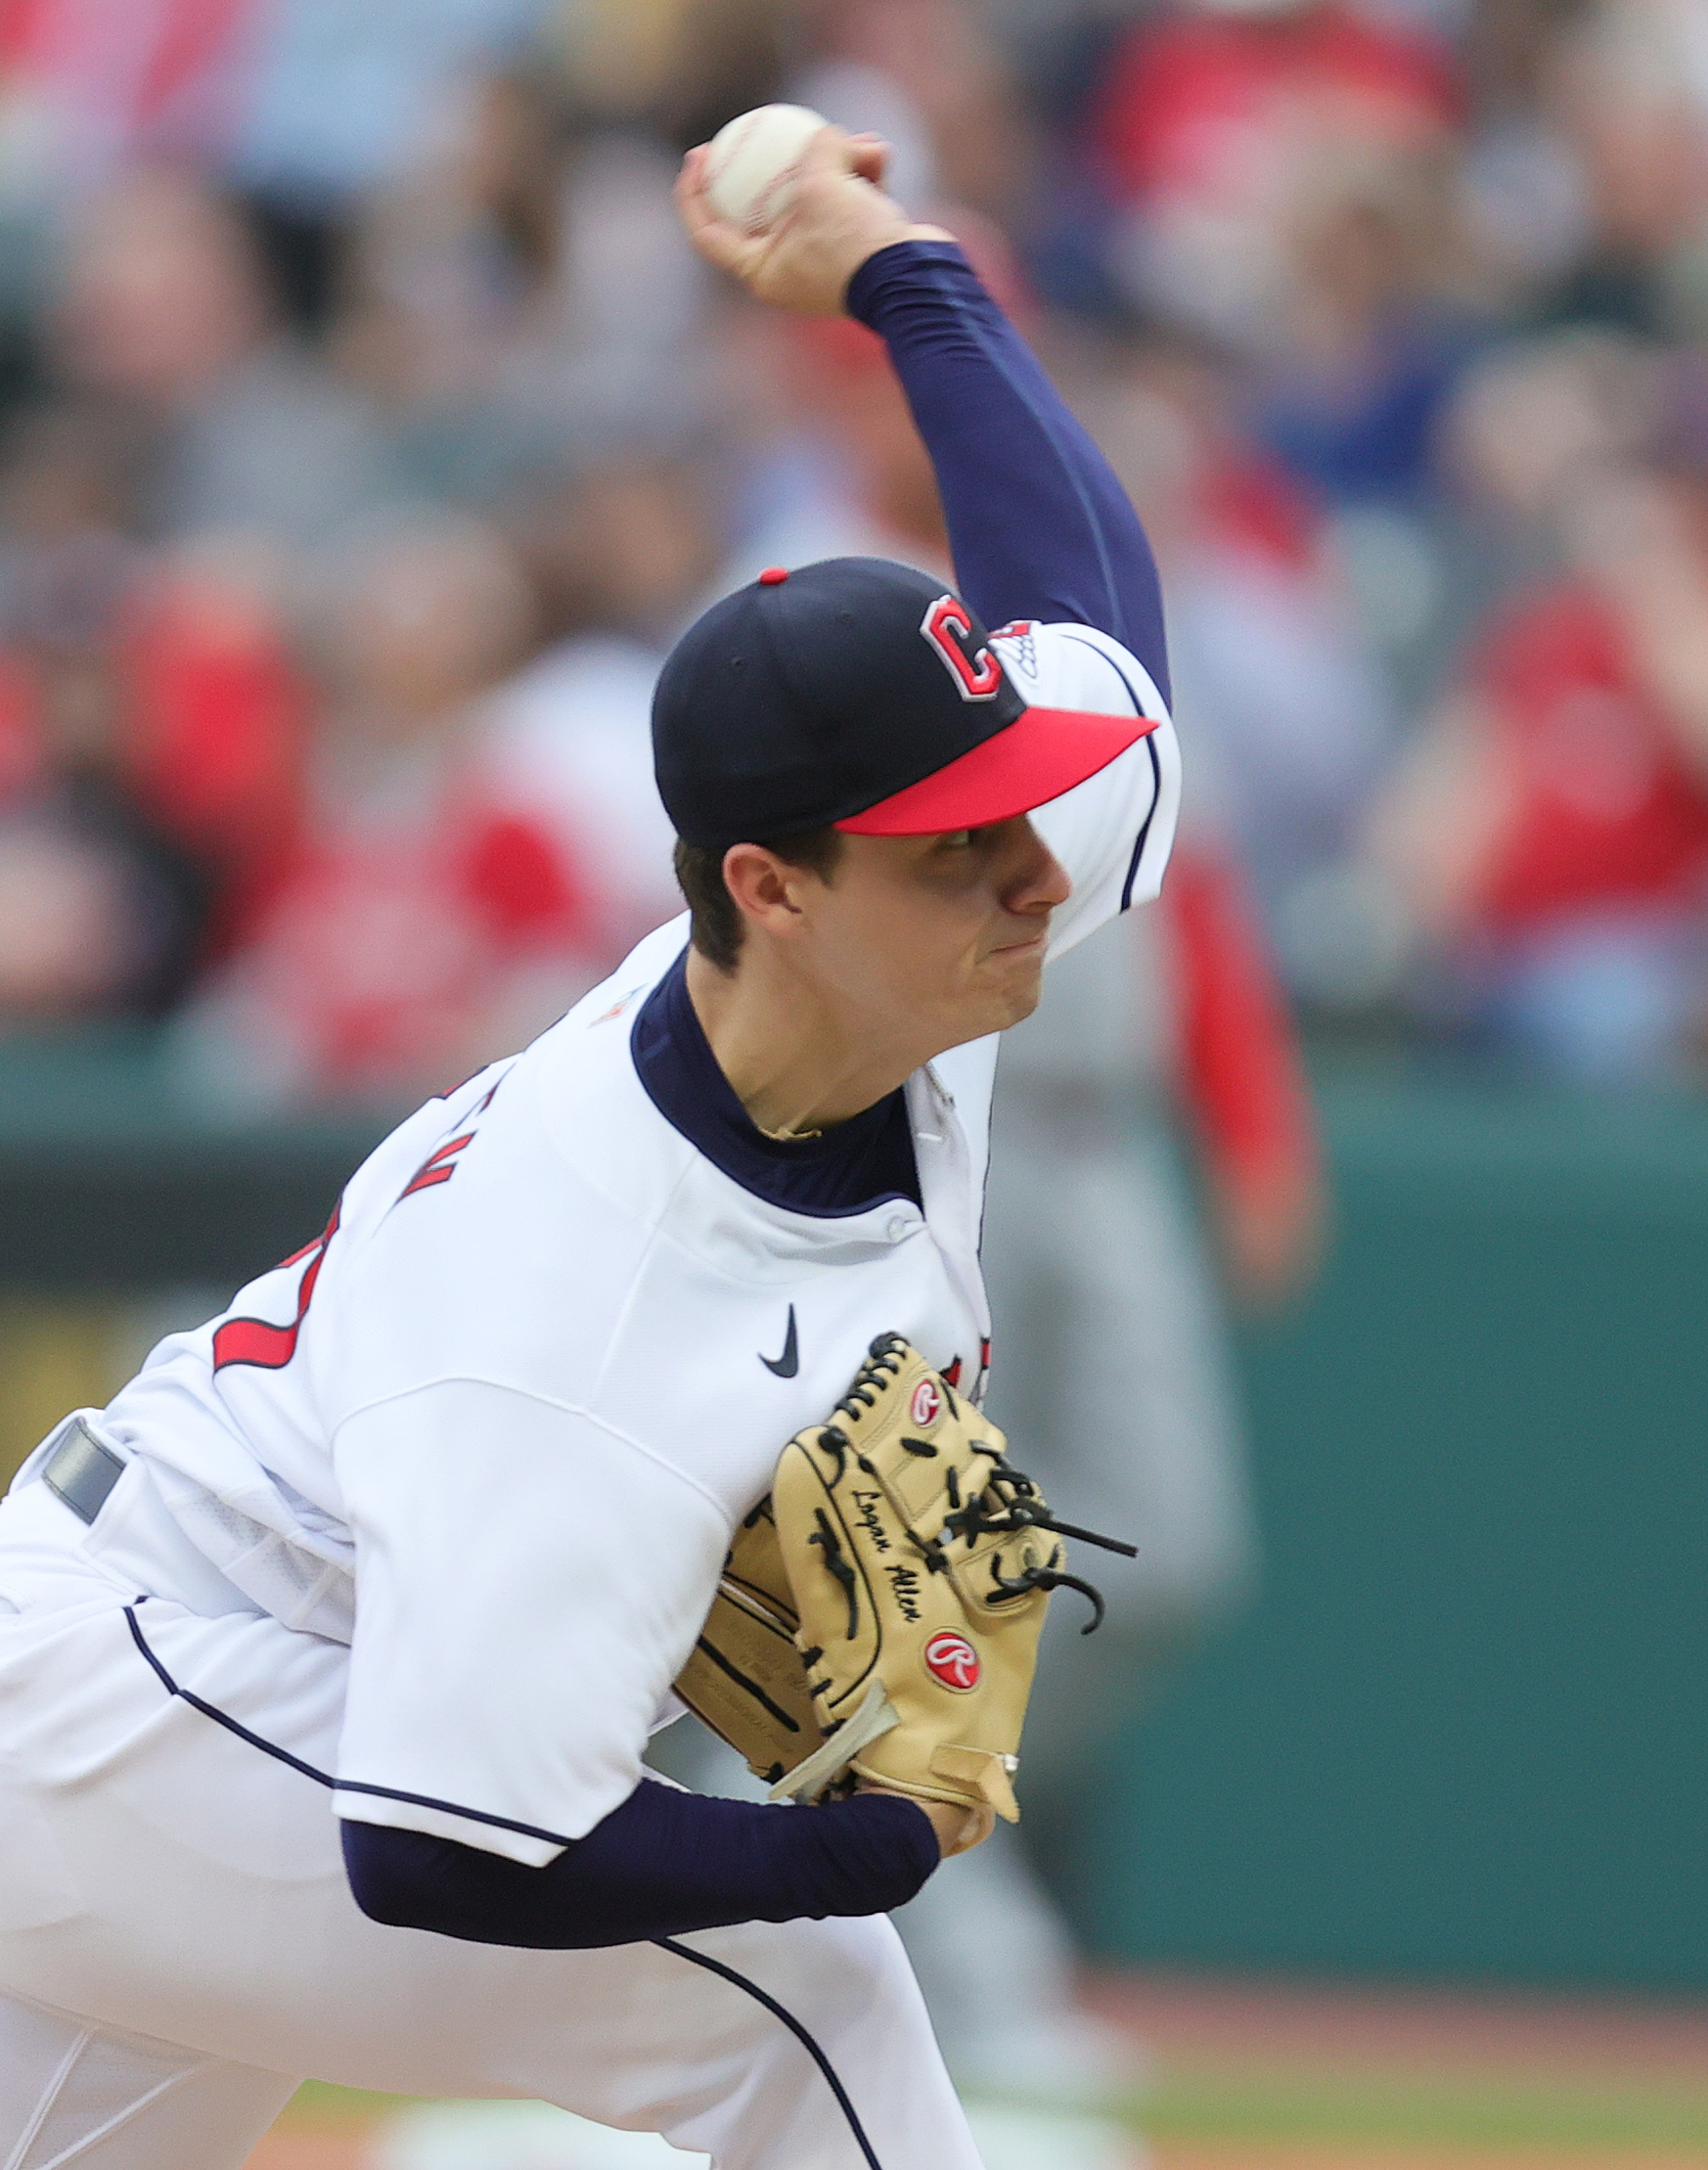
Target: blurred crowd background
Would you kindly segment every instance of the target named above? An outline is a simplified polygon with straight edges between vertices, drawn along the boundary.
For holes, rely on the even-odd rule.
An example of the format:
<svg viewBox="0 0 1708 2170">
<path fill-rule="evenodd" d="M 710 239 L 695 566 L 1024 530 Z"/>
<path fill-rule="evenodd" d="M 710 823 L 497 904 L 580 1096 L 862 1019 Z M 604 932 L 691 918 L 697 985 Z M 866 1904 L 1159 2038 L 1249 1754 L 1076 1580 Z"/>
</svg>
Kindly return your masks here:
<svg viewBox="0 0 1708 2170">
<path fill-rule="evenodd" d="M 679 152 L 749 105 L 787 95 L 892 142 L 896 193 L 956 230 L 1048 357 L 1144 509 L 1164 563 L 1195 833 L 1211 863 L 1236 864 L 1269 961 L 1323 1029 L 1490 1053 L 1602 1081 L 1693 1077 L 1708 1044 L 1708 22 L 1697 0 L 10 0 L 0 11 L 0 1022 L 28 1034 L 130 1018 L 166 1033 L 186 1093 L 256 1109 L 412 1094 L 517 1043 L 674 903 L 643 764 L 646 688 L 658 652 L 701 603 L 762 563 L 859 547 L 941 559 L 937 506 L 885 365 L 856 328 L 771 320 L 717 286 L 681 242 L 667 197 Z"/>
</svg>

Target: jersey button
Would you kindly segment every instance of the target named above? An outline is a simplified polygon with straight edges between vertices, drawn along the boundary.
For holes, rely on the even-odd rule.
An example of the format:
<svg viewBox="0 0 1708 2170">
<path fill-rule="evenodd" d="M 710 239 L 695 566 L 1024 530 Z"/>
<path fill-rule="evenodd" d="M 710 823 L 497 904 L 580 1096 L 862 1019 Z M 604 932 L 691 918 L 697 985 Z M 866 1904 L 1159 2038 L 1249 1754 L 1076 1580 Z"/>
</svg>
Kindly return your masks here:
<svg viewBox="0 0 1708 2170">
<path fill-rule="evenodd" d="M 899 1242 L 910 1233 L 914 1224 L 908 1217 L 899 1214 L 891 1217 L 886 1224 L 885 1233 L 887 1240 L 893 1243 Z"/>
</svg>

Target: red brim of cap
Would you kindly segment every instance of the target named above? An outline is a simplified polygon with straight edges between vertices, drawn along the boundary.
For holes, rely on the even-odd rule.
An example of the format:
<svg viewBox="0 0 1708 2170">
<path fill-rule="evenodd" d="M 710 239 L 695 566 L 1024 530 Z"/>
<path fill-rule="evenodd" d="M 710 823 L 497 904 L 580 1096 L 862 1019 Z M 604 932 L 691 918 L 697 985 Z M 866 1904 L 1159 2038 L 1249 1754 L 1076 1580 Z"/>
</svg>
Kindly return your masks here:
<svg viewBox="0 0 1708 2170">
<path fill-rule="evenodd" d="M 1030 706 L 1014 721 L 967 752 L 906 789 L 834 825 L 839 832 L 876 836 L 914 836 L 978 828 L 1014 818 L 1054 799 L 1090 778 L 1157 727 L 1154 719 Z"/>
</svg>

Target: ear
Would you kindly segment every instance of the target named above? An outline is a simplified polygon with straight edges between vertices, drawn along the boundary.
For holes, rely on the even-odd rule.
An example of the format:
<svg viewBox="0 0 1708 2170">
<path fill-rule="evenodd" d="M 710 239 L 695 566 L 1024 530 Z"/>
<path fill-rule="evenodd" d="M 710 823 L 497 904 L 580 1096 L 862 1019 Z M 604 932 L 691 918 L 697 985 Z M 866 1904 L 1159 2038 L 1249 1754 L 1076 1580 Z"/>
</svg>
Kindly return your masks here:
<svg viewBox="0 0 1708 2170">
<path fill-rule="evenodd" d="M 744 843 L 732 846 L 724 855 L 723 874 L 727 889 L 744 918 L 777 938 L 788 939 L 804 927 L 803 896 L 807 883 L 819 882 L 809 869 L 792 865 L 758 844 Z"/>
</svg>

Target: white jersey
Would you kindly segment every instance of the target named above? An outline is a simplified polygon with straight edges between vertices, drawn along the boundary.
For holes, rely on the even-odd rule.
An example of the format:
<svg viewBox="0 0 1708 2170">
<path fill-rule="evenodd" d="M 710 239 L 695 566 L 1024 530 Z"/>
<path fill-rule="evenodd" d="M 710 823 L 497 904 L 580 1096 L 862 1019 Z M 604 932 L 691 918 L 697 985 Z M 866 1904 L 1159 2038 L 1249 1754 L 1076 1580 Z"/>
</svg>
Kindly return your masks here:
<svg viewBox="0 0 1708 2170">
<path fill-rule="evenodd" d="M 703 1621 L 735 1524 L 769 1488 L 781 1444 L 834 1404 L 877 1333 L 895 1330 L 976 1394 L 988 1357 L 989 1324 L 977 1254 L 996 1039 L 962 1045 L 912 1075 L 905 1089 L 923 1208 L 896 1197 L 848 1214 L 794 1211 L 745 1190 L 667 1120 L 645 1088 L 630 1048 L 634 1020 L 686 943 L 686 919 L 660 928 L 538 1041 L 410 1116 L 355 1172 L 324 1236 L 243 1289 L 225 1315 L 161 1344 L 95 1424 L 119 1452 L 143 1460 L 174 1524 L 249 1604 L 303 1631 L 350 1644 L 348 1694 L 333 1802 L 337 1815 L 436 1833 L 538 1866 L 605 1818 L 638 1784 L 643 1749 Z M 1178 794 L 1177 753 L 1166 718 L 1110 765 L 1034 816 L 1075 886 L 1052 924 L 1055 952 L 1156 889 L 1170 848 Z M 1116 642 L 1081 627 L 1018 627 L 996 637 L 1014 682 L 1037 701 L 1163 716 L 1155 687 Z"/>
</svg>

